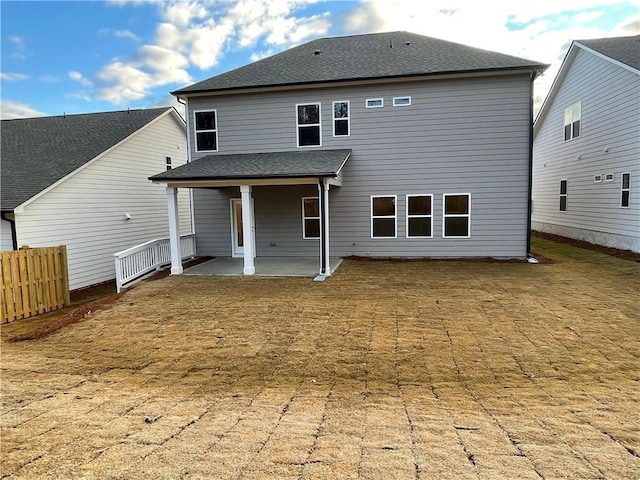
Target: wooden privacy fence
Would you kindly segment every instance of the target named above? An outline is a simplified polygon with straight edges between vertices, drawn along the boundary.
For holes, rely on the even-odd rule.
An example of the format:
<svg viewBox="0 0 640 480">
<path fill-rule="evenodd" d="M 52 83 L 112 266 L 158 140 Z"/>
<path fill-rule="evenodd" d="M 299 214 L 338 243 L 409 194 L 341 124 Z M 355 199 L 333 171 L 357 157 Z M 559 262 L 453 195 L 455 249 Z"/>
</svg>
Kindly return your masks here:
<svg viewBox="0 0 640 480">
<path fill-rule="evenodd" d="M 61 308 L 70 304 L 69 284 L 66 245 L 56 247 L 34 248 L 22 248 L 17 251 L 0 252 L 0 269 L 1 273 L 0 298 L 1 320 L 3 324 L 17 319 L 26 318 Z"/>
</svg>

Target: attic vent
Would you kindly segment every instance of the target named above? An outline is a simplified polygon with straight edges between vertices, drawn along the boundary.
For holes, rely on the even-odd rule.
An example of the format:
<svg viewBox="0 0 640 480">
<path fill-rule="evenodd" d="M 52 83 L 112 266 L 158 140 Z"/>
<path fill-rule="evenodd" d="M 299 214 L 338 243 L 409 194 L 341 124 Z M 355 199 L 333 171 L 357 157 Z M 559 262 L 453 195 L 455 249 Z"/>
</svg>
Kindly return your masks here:
<svg viewBox="0 0 640 480">
<path fill-rule="evenodd" d="M 317 56 L 321 54 L 322 52 L 319 50 L 315 50 L 313 53 L 314 56 Z"/>
</svg>

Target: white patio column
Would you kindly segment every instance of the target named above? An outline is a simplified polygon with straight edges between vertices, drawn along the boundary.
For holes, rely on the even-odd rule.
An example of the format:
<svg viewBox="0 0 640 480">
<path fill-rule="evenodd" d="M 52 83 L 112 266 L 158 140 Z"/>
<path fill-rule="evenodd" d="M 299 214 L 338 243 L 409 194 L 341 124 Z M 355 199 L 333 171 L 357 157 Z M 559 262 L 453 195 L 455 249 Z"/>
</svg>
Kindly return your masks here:
<svg viewBox="0 0 640 480">
<path fill-rule="evenodd" d="M 323 206 L 325 214 L 324 217 L 324 225 L 322 231 L 324 237 L 325 249 L 325 267 L 326 265 L 325 273 L 326 277 L 331 275 L 330 257 L 329 214 L 329 179 L 325 178 L 323 182 L 324 196 L 324 204 Z"/>
<path fill-rule="evenodd" d="M 247 185 L 240 185 L 242 208 L 242 218 L 243 228 L 244 266 L 243 273 L 246 275 L 250 275 L 255 274 L 254 257 L 255 248 L 253 238 L 253 227 L 254 223 L 253 218 L 253 210 L 251 207 L 251 186 Z"/>
<path fill-rule="evenodd" d="M 177 188 L 167 187 L 166 190 L 167 194 L 168 206 L 169 232 L 170 242 L 171 264 L 171 275 L 183 274 L 183 270 L 181 256 L 179 226 Z"/>
</svg>

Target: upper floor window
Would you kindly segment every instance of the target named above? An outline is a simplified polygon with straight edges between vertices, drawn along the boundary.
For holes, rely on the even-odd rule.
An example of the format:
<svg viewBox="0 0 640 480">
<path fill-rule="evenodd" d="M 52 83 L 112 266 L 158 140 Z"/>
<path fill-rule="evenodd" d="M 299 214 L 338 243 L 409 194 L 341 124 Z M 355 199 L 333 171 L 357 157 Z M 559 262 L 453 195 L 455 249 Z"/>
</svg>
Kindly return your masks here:
<svg viewBox="0 0 640 480">
<path fill-rule="evenodd" d="M 630 204 L 630 173 L 622 173 L 621 196 L 621 207 L 629 208 Z"/>
<path fill-rule="evenodd" d="M 393 100 L 393 105 L 394 107 L 403 106 L 410 106 L 411 104 L 411 98 L 410 96 L 407 96 L 403 97 L 394 97 Z"/>
<path fill-rule="evenodd" d="M 581 102 L 579 101 L 570 106 L 565 109 L 564 114 L 564 140 L 567 141 L 580 136 L 581 112 Z"/>
<path fill-rule="evenodd" d="M 470 237 L 470 194 L 443 194 L 443 201 L 444 205 L 443 212 L 443 237 Z"/>
<path fill-rule="evenodd" d="M 196 152 L 212 151 L 218 151 L 217 125 L 216 110 L 212 110 L 210 111 L 194 111 L 195 126 Z"/>
<path fill-rule="evenodd" d="M 167 156 L 166 157 L 165 159 L 166 163 L 166 170 L 171 170 L 172 168 L 172 161 L 171 157 Z"/>
<path fill-rule="evenodd" d="M 297 132 L 297 143 L 298 147 L 315 146 L 321 146 L 321 134 L 320 111 L 320 103 L 314 103 L 312 104 L 301 104 L 296 106 L 297 112 L 296 120 Z"/>
<path fill-rule="evenodd" d="M 366 108 L 379 108 L 384 106 L 384 103 L 383 98 L 377 98 L 373 99 L 367 99 L 366 102 Z"/>
<path fill-rule="evenodd" d="M 350 123 L 349 108 L 349 101 L 334 101 L 333 104 L 333 136 L 350 136 L 350 128 L 349 121 Z"/>
</svg>

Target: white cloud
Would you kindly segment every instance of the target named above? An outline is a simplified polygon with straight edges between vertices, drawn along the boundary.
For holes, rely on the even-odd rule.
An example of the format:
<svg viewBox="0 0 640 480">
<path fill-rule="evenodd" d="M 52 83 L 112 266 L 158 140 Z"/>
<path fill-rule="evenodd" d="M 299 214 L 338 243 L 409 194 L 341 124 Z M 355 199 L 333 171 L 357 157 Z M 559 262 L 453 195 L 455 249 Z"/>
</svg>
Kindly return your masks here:
<svg viewBox="0 0 640 480">
<path fill-rule="evenodd" d="M 41 82 L 42 81 L 48 83 L 55 83 L 59 81 L 60 79 L 50 74 L 46 74 L 40 77 Z"/>
<path fill-rule="evenodd" d="M 23 60 L 27 58 L 26 53 L 27 47 L 26 49 L 26 44 L 23 37 L 16 35 L 9 35 L 7 38 L 14 46 L 15 51 L 11 53 L 10 57 L 17 59 Z"/>
<path fill-rule="evenodd" d="M 16 102 L 6 101 L 2 101 L 0 104 L 0 118 L 5 119 L 27 118 L 32 117 L 45 116 L 45 114 L 39 111 L 34 109 L 28 105 Z"/>
<path fill-rule="evenodd" d="M 93 86 L 93 83 L 87 78 L 83 76 L 80 72 L 74 71 L 70 71 L 68 74 L 69 78 L 78 82 L 84 87 L 85 87 L 89 88 Z"/>
<path fill-rule="evenodd" d="M 128 30 L 118 30 L 114 32 L 114 36 L 117 38 L 128 38 L 137 41 L 139 40 L 139 37 L 130 31 Z"/>
<path fill-rule="evenodd" d="M 16 81 L 25 80 L 29 78 L 29 76 L 25 74 L 18 73 L 0 72 L 0 79 L 11 82 Z"/>
</svg>

